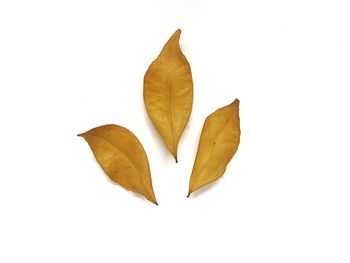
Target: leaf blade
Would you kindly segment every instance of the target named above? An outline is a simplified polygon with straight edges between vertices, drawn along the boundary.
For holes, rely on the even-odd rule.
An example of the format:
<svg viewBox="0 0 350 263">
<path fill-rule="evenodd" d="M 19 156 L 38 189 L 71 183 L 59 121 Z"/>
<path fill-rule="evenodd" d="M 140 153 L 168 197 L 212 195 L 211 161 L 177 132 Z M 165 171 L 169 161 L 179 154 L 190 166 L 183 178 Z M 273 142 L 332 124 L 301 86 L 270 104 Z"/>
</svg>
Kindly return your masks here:
<svg viewBox="0 0 350 263">
<path fill-rule="evenodd" d="M 237 99 L 232 103 L 219 109 L 214 112 L 207 117 L 204 123 L 196 156 L 195 162 L 193 167 L 189 185 L 188 198 L 192 192 L 220 178 L 224 173 L 228 164 L 233 157 L 237 150 L 240 142 L 240 130 L 239 107 L 239 100 Z"/>
<path fill-rule="evenodd" d="M 166 43 L 158 57 L 150 65 L 144 77 L 144 88 L 143 93 L 146 110 L 152 122 L 168 148 L 177 163 L 177 150 L 179 141 L 184 129 L 186 126 L 192 111 L 193 97 L 193 85 L 191 69 L 189 64 L 186 58 L 180 49 L 179 42 L 181 30 L 177 30 Z"/>
<path fill-rule="evenodd" d="M 148 161 L 147 156 L 142 145 L 135 135 L 129 130 L 121 126 L 110 124 L 97 127 L 78 135 L 86 140 L 90 147 L 97 161 L 103 170 L 110 178 L 112 180 L 126 189 L 140 194 L 153 203 L 157 205 L 157 203 L 153 189 L 149 164 Z"/>
</svg>

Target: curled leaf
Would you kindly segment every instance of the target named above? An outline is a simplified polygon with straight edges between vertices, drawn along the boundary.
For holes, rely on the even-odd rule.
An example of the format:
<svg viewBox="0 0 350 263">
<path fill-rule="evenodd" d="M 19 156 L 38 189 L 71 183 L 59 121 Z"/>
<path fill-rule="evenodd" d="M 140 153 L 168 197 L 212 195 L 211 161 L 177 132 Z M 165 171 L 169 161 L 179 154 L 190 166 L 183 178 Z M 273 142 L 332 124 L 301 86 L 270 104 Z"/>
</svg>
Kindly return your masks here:
<svg viewBox="0 0 350 263">
<path fill-rule="evenodd" d="M 97 161 L 108 176 L 114 181 L 126 189 L 140 194 L 156 205 L 157 203 L 153 189 L 148 159 L 143 147 L 137 138 L 132 132 L 125 128 L 117 125 L 106 125 L 97 127 L 86 132 L 78 135 L 84 138 L 88 143 Z"/>
<path fill-rule="evenodd" d="M 177 163 L 177 150 L 180 137 L 187 123 L 192 110 L 193 94 L 193 83 L 190 65 L 180 49 L 179 41 L 181 30 L 177 30 L 166 43 L 157 59 L 152 62 L 144 77 L 144 100 L 147 112 L 152 122 L 160 134 L 167 147 L 174 157 Z"/>
<path fill-rule="evenodd" d="M 240 130 L 239 107 L 239 101 L 237 98 L 234 102 L 224 107 L 217 110 L 206 118 L 203 127 L 192 173 L 190 180 L 188 196 L 194 191 L 220 178 L 224 173 L 228 164 L 236 152 L 240 141 Z"/>
</svg>

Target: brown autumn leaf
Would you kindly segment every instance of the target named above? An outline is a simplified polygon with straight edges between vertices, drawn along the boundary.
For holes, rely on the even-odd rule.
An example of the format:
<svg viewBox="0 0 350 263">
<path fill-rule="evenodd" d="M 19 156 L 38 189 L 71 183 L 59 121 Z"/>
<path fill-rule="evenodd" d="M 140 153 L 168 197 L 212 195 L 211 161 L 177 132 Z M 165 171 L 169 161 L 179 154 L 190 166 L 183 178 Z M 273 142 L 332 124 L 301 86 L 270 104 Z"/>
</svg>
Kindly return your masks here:
<svg viewBox="0 0 350 263">
<path fill-rule="evenodd" d="M 174 157 L 177 163 L 177 150 L 180 137 L 187 123 L 192 110 L 193 94 L 193 83 L 190 65 L 180 49 L 179 42 L 181 30 L 177 30 L 168 41 L 163 48 L 160 54 L 151 64 L 144 77 L 144 100 L 147 112 L 152 122 L 160 134 L 167 147 Z"/>
<path fill-rule="evenodd" d="M 105 172 L 112 180 L 128 190 L 138 193 L 142 195 L 154 204 L 158 205 L 153 190 L 149 164 L 148 159 L 143 147 L 137 138 L 132 132 L 125 128 L 117 125 L 110 124 L 94 128 L 84 133 L 77 135 L 84 138 L 88 143 L 97 161 Z"/>
<path fill-rule="evenodd" d="M 240 140 L 240 129 L 239 106 L 239 101 L 237 98 L 234 102 L 224 107 L 217 110 L 208 116 L 205 121 L 203 127 L 192 173 L 190 180 L 188 196 L 194 191 L 220 178 L 224 173 L 228 164 L 236 152 L 238 148 Z"/>
</svg>

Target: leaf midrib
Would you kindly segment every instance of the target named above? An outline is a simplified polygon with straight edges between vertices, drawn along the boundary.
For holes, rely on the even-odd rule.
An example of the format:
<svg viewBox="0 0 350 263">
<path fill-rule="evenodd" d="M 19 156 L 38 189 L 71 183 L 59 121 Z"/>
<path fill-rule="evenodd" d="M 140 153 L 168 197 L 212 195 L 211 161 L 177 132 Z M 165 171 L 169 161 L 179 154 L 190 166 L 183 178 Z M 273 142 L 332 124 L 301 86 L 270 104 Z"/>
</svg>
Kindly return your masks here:
<svg viewBox="0 0 350 263">
<path fill-rule="evenodd" d="M 211 154 L 215 146 L 213 143 L 209 152 L 209 156 L 205 162 L 204 163 L 202 167 L 195 178 L 193 180 L 193 184 L 194 186 L 197 182 L 199 177 L 202 172 L 206 167 L 209 160 L 210 160 Z M 219 130 L 213 138 L 213 141 L 220 136 L 223 131 L 224 131 L 232 117 L 233 117 L 233 114 L 231 114 L 228 118 L 225 124 L 220 131 Z"/>
<path fill-rule="evenodd" d="M 98 138 L 110 145 L 123 155 L 123 157 L 127 159 L 135 168 L 136 172 L 138 176 L 141 180 L 145 189 L 147 190 L 148 194 L 150 194 L 148 189 L 147 188 L 145 183 L 140 173 L 137 168 L 138 168 L 138 165 L 132 160 L 121 150 L 114 144 L 106 139 L 100 136 L 95 134 L 91 134 L 90 136 L 93 136 Z"/>
<path fill-rule="evenodd" d="M 173 148 L 175 156 L 174 156 L 177 162 L 177 154 L 175 146 L 174 130 L 173 123 L 172 106 L 172 86 L 170 80 L 169 82 L 169 88 L 168 86 L 169 92 L 169 108 L 170 122 L 171 128 L 172 140 Z"/>
</svg>

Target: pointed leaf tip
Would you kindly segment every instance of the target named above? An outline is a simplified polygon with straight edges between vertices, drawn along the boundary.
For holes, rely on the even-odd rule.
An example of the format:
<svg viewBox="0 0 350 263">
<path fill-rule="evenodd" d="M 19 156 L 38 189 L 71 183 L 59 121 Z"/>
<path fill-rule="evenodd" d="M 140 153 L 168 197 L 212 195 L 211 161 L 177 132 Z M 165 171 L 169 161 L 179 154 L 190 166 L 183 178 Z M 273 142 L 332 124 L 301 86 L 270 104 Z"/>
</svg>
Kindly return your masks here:
<svg viewBox="0 0 350 263">
<path fill-rule="evenodd" d="M 174 36 L 180 37 L 181 33 L 182 33 L 181 29 L 177 29 L 174 33 L 173 35 L 176 35 Z"/>
</svg>

